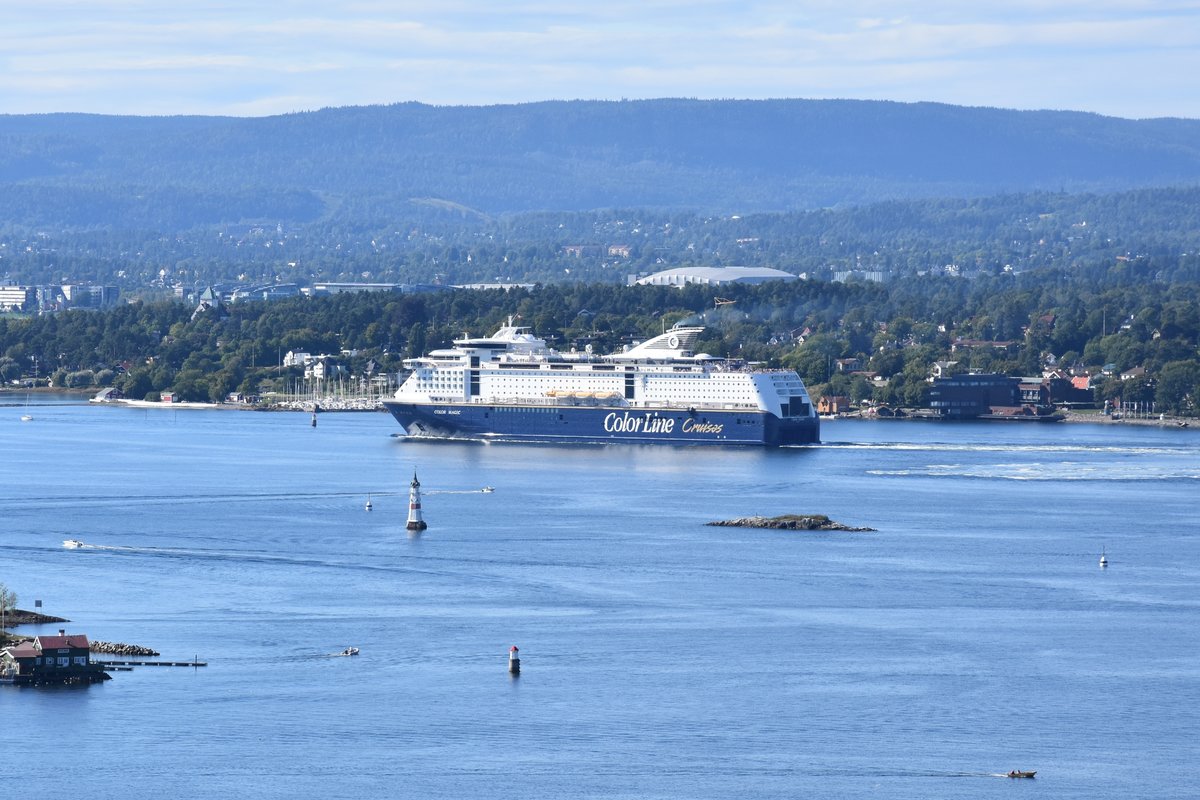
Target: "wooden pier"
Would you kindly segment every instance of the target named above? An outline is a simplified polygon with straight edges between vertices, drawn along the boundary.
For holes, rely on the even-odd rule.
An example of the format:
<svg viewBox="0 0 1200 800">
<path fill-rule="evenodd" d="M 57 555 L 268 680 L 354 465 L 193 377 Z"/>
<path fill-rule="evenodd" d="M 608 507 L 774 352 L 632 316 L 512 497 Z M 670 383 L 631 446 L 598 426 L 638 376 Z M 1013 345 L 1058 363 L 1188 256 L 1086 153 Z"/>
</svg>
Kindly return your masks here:
<svg viewBox="0 0 1200 800">
<path fill-rule="evenodd" d="M 158 666 L 181 667 L 202 667 L 207 666 L 207 662 L 201 662 L 194 660 L 190 662 L 131 660 L 93 660 L 91 663 L 99 665 L 106 668 L 111 667 L 125 667 L 129 668 L 137 666 Z"/>
</svg>

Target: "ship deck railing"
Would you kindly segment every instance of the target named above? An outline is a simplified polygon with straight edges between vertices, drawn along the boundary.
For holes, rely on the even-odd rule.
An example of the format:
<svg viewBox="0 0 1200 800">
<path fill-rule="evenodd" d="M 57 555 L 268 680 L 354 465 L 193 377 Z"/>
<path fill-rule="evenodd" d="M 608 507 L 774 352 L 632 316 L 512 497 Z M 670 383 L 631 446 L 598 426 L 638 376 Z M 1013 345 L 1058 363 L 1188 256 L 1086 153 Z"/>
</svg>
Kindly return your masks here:
<svg viewBox="0 0 1200 800">
<path fill-rule="evenodd" d="M 684 410 L 733 410 L 756 411 L 761 409 L 756 403 L 685 401 L 631 401 L 616 397 L 601 398 L 589 397 L 489 397 L 473 398 L 467 401 L 460 398 L 448 398 L 430 397 L 433 402 L 443 402 L 468 403 L 474 405 L 493 405 L 504 406 L 513 405 L 547 407 L 613 407 L 634 409 L 661 408 Z"/>
</svg>

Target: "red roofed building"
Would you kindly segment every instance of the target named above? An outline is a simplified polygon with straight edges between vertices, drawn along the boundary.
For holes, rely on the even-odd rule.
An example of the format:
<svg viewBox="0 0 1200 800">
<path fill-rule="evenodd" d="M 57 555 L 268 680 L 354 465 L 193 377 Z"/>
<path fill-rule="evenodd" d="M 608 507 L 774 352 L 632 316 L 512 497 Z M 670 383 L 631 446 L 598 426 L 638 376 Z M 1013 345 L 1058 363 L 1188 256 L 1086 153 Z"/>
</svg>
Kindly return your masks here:
<svg viewBox="0 0 1200 800">
<path fill-rule="evenodd" d="M 0 682 L 28 684 L 49 683 L 95 682 L 110 678 L 101 666 L 90 662 L 90 644 L 85 634 L 68 634 L 61 629 L 58 636 L 42 636 L 0 649 Z"/>
</svg>

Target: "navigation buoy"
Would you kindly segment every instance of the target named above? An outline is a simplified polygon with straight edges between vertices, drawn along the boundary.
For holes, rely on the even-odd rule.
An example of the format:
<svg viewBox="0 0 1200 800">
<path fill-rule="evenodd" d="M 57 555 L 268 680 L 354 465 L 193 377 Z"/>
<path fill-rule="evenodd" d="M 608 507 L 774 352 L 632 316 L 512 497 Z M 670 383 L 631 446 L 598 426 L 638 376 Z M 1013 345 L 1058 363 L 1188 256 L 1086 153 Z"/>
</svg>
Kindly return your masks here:
<svg viewBox="0 0 1200 800">
<path fill-rule="evenodd" d="M 406 526 L 406 530 L 418 532 L 426 529 L 427 525 L 422 519 L 420 495 L 420 485 L 415 470 L 410 486 L 409 509 L 408 518 Z"/>
<path fill-rule="evenodd" d="M 314 410 L 311 417 L 311 426 L 315 428 L 317 425 L 317 415 Z"/>
<path fill-rule="evenodd" d="M 370 496 L 369 494 L 365 506 L 365 511 L 371 511 L 373 507 Z"/>
<path fill-rule="evenodd" d="M 520 673 L 520 667 L 519 648 L 515 645 L 510 648 L 509 654 L 508 669 L 510 674 L 516 675 Z"/>
</svg>

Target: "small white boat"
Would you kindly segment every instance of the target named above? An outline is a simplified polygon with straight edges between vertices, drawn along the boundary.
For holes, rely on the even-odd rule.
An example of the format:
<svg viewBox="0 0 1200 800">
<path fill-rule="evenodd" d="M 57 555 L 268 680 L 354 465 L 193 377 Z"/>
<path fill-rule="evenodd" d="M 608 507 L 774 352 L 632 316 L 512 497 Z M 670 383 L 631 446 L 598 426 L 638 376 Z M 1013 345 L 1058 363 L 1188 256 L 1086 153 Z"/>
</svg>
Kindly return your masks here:
<svg viewBox="0 0 1200 800">
<path fill-rule="evenodd" d="M 85 543 L 79 540 L 73 539 L 63 540 L 63 547 L 70 549 L 78 549 L 84 547 Z"/>
<path fill-rule="evenodd" d="M 372 511 L 373 507 L 370 495 L 369 494 L 367 500 L 365 504 L 365 511 Z"/>
<path fill-rule="evenodd" d="M 491 486 L 485 486 L 481 491 L 484 493 L 493 493 L 495 490 L 495 488 Z"/>
<path fill-rule="evenodd" d="M 24 422 L 28 422 L 33 420 L 32 414 L 24 414 L 19 418 Z"/>
<path fill-rule="evenodd" d="M 345 656 L 354 656 L 359 654 L 359 648 L 355 647 L 347 647 L 338 655 Z"/>
</svg>

